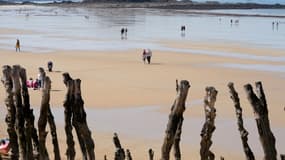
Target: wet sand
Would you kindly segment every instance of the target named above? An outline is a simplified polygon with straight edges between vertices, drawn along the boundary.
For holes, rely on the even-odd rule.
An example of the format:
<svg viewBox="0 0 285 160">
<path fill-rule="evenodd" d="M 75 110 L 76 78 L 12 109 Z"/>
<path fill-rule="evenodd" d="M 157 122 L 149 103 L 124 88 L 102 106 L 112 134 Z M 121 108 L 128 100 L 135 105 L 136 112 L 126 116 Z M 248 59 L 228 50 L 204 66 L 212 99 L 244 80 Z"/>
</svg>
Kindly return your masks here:
<svg viewBox="0 0 285 160">
<path fill-rule="evenodd" d="M 243 87 L 247 82 L 252 84 L 256 81 L 262 81 L 263 83 L 268 102 L 271 125 L 277 139 L 278 152 L 282 152 L 285 143 L 284 134 L 284 100 L 283 96 L 284 86 L 284 72 L 277 72 L 265 70 L 244 69 L 225 66 L 216 66 L 222 64 L 248 64 L 252 65 L 263 64 L 275 66 L 280 65 L 284 66 L 285 61 L 257 60 L 241 59 L 234 57 L 223 57 L 212 55 L 188 54 L 153 50 L 153 59 L 151 65 L 143 64 L 141 57 L 141 49 L 114 52 L 110 51 L 101 52 L 97 51 L 58 51 L 47 53 L 17 52 L 1 49 L 0 64 L 20 64 L 27 69 L 28 77 L 36 78 L 38 66 L 44 66 L 51 59 L 54 63 L 54 72 L 46 73 L 52 80 L 51 105 L 55 113 L 59 131 L 62 156 L 64 156 L 65 144 L 65 138 L 63 130 L 63 118 L 62 103 L 65 97 L 66 89 L 62 82 L 62 72 L 69 72 L 73 78 L 80 78 L 82 82 L 82 92 L 90 127 L 93 132 L 93 137 L 96 143 L 96 155 L 101 158 L 105 154 L 112 157 L 114 149 L 111 138 L 113 132 L 118 132 L 125 148 L 129 148 L 137 159 L 143 159 L 147 156 L 146 152 L 149 147 L 155 149 L 156 157 L 158 158 L 169 111 L 175 97 L 175 79 L 185 79 L 190 81 L 191 85 L 187 102 L 187 108 L 185 114 L 186 119 L 182 136 L 183 158 L 199 159 L 199 134 L 204 117 L 202 100 L 205 93 L 204 88 L 210 85 L 216 87 L 219 92 L 216 105 L 217 111 L 217 130 L 214 134 L 214 144 L 212 149 L 218 156 L 222 155 L 229 159 L 242 159 L 243 155 L 236 124 L 233 105 L 226 86 L 229 81 L 234 82 L 237 90 L 240 94 L 241 103 L 244 110 L 245 124 L 250 133 L 250 142 L 254 149 L 257 157 L 262 157 L 262 151 L 259 144 L 251 107 L 246 99 Z M 38 112 L 40 104 L 41 96 L 40 91 L 29 90 L 32 105 Z M 3 101 L 1 101 L 1 127 L 5 128 L 4 118 L 5 108 Z M 219 50 L 218 46 L 213 45 L 199 44 L 211 50 Z M 4 99 L 5 95 L 3 85 L 0 85 L 0 99 Z M 272 49 L 272 55 L 278 57 L 281 53 Z M 240 47 L 249 53 L 255 48 Z M 1 137 L 6 136 L 5 130 L 1 130 Z M 255 49 L 254 55 L 258 55 L 259 50 Z M 80 152 L 78 148 L 77 155 L 80 160 Z M 48 150 L 52 151 L 51 143 Z M 161 42 L 165 46 L 170 44 Z"/>
</svg>

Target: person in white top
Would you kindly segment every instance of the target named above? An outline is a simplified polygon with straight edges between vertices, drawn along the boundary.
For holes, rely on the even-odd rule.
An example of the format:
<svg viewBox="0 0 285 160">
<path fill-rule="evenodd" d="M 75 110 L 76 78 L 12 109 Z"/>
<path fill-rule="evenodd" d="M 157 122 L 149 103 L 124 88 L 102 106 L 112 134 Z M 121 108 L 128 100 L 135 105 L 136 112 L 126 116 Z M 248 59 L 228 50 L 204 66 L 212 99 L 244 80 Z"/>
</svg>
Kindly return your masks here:
<svg viewBox="0 0 285 160">
<path fill-rule="evenodd" d="M 43 88 L 44 86 L 44 79 L 46 75 L 44 69 L 41 67 L 39 67 L 38 80 L 39 84 L 39 88 Z"/>
</svg>

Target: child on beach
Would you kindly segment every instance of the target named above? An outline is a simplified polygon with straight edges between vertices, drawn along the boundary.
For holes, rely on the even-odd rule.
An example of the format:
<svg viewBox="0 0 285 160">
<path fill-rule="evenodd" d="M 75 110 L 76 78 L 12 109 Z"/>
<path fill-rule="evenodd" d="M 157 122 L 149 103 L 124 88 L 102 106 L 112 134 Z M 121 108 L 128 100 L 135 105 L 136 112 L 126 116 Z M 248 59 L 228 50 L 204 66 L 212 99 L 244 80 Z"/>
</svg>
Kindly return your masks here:
<svg viewBox="0 0 285 160">
<path fill-rule="evenodd" d="M 50 72 L 52 72 L 53 64 L 52 60 L 51 62 L 50 60 L 47 64 L 48 70 Z"/>
<path fill-rule="evenodd" d="M 34 90 L 38 89 L 38 82 L 39 84 L 38 79 L 34 80 L 32 79 L 34 78 L 28 78 L 30 79 L 26 81 L 26 84 L 28 88 L 33 88 Z"/>
<path fill-rule="evenodd" d="M 20 53 L 20 43 L 19 39 L 17 39 L 15 49 L 16 47 L 16 52 L 19 51 Z"/>
</svg>

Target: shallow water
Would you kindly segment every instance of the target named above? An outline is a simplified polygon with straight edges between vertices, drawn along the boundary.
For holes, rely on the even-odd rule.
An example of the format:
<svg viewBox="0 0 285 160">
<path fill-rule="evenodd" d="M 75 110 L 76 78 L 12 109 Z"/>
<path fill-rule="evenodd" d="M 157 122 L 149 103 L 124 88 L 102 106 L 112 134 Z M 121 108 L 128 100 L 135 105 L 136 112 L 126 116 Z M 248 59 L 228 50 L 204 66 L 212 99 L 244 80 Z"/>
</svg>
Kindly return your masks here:
<svg viewBox="0 0 285 160">
<path fill-rule="evenodd" d="M 202 15 L 173 10 L 145 9 L 108 9 L 68 8 L 48 7 L 22 6 L 0 6 L 0 17 L 1 23 L 0 28 L 8 28 L 33 31 L 36 34 L 20 34 L 0 35 L 0 48 L 13 48 L 15 39 L 19 37 L 22 42 L 23 49 L 39 51 L 45 49 L 60 50 L 58 49 L 71 50 L 77 49 L 80 50 L 97 50 L 144 48 L 142 47 L 165 49 L 156 42 L 163 41 L 188 41 L 209 42 L 213 41 L 223 43 L 227 42 L 252 45 L 259 47 L 284 49 L 285 33 L 285 20 L 281 18 L 243 17 L 214 16 L 210 15 Z M 121 27 L 127 27 L 128 31 L 127 40 L 121 40 L 120 31 Z M 186 25 L 186 33 L 184 37 L 181 36 L 180 29 L 180 25 Z M 258 10 L 259 14 L 268 14 L 269 11 L 273 16 L 276 13 L 266 10 Z M 272 21 L 280 21 L 279 27 L 272 28 Z M 239 24 L 230 24 L 230 19 L 239 19 Z M 275 15 L 285 15 L 285 10 L 278 10 Z M 233 10 L 238 13 L 253 12 L 249 10 Z M 220 12 L 230 12 L 228 11 L 220 10 Z"/>
</svg>

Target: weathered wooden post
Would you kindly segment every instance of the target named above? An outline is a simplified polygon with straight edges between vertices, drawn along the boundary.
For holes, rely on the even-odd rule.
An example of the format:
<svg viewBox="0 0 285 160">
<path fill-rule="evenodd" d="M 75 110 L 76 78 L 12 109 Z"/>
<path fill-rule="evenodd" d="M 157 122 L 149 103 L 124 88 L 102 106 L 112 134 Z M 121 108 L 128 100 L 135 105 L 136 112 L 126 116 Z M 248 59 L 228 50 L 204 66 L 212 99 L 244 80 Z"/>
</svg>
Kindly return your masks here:
<svg viewBox="0 0 285 160">
<path fill-rule="evenodd" d="M 43 160 L 49 160 L 48 151 L 47 153 L 46 144 L 46 137 L 48 133 L 46 130 L 47 120 L 48 106 L 49 108 L 50 92 L 49 94 L 50 88 L 50 82 L 48 82 L 43 86 L 42 93 L 42 98 L 41 103 L 40 114 L 38 122 L 39 139 L 40 149 L 39 147 L 40 155 L 40 159 Z"/>
<path fill-rule="evenodd" d="M 150 148 L 148 151 L 149 156 L 149 160 L 154 160 L 154 151 Z"/>
<path fill-rule="evenodd" d="M 118 137 L 117 133 L 114 133 L 113 140 L 113 142 L 116 148 L 115 157 L 114 159 L 117 160 L 125 160 L 125 156 L 126 158 L 124 150 L 121 145 L 120 142 L 119 138 Z"/>
<path fill-rule="evenodd" d="M 221 155 L 220 160 L 224 160 L 224 156 L 223 158 Z"/>
<path fill-rule="evenodd" d="M 210 150 L 210 148 L 212 144 L 211 138 L 213 133 L 215 129 L 215 124 L 216 110 L 214 106 L 216 101 L 216 99 L 218 92 L 214 87 L 206 87 L 206 95 L 204 99 L 204 104 L 205 118 L 205 122 L 204 124 L 200 135 L 202 139 L 201 138 L 200 146 L 201 144 L 200 154 L 201 160 L 213 160 L 215 159 L 215 155 Z"/>
<path fill-rule="evenodd" d="M 86 159 L 95 160 L 94 143 L 91 132 L 88 127 L 86 117 L 86 113 L 84 109 L 84 102 L 81 95 L 81 80 L 79 79 L 73 80 L 68 73 L 63 73 L 64 84 L 67 86 L 68 90 L 64 104 L 65 110 L 65 118 L 66 128 L 65 126 L 67 137 L 67 145 L 68 143 L 67 156 L 69 157 L 73 160 L 75 155 L 74 144 L 72 133 L 72 126 L 73 125 L 76 131 L 78 139 L 81 149 L 83 155 L 83 159 Z M 72 120 L 72 125 L 71 124 L 71 118 Z"/>
<path fill-rule="evenodd" d="M 44 83 L 45 81 L 42 91 L 42 98 L 41 105 L 40 114 L 38 122 L 39 133 L 40 149 L 40 160 L 48 160 L 49 158 L 45 143 L 47 134 L 46 129 L 47 122 L 49 122 L 50 127 L 51 131 L 52 139 L 54 147 L 54 159 L 56 160 L 60 160 L 60 155 L 58 142 L 57 138 L 55 122 L 54 121 L 53 116 L 50 109 L 50 103 L 49 105 L 50 99 L 51 81 L 49 77 L 47 76 L 45 77 L 44 78 Z"/>
<path fill-rule="evenodd" d="M 131 153 L 129 149 L 126 149 L 126 155 L 127 153 L 126 160 L 132 160 L 132 158 Z"/>
<path fill-rule="evenodd" d="M 72 125 L 71 121 L 72 115 L 72 107 L 74 99 L 74 95 L 73 94 L 74 88 L 73 81 L 69 74 L 67 73 L 63 73 L 63 81 L 66 86 L 68 90 L 66 94 L 66 97 L 63 105 L 64 107 L 65 125 L 65 129 L 67 140 L 67 149 L 66 153 L 67 157 L 67 160 L 74 160 L 75 156 L 75 152 L 74 143 L 72 132 Z"/>
<path fill-rule="evenodd" d="M 5 121 L 6 121 L 7 125 L 7 131 L 9 136 L 11 152 L 11 159 L 15 160 L 18 159 L 19 155 L 18 144 L 16 131 L 15 126 L 16 116 L 16 109 L 13 100 L 13 94 L 12 90 L 13 86 L 11 75 L 12 71 L 11 67 L 7 65 L 5 65 L 2 67 L 2 71 L 3 75 L 1 80 L 4 86 L 6 93 L 5 103 L 7 108 L 7 113 Z"/>
<path fill-rule="evenodd" d="M 244 86 L 245 92 L 246 90 L 247 97 L 254 111 L 256 123 L 257 124 L 258 132 L 260 137 L 260 141 L 262 145 L 265 156 L 264 155 L 264 160 L 277 160 L 277 154 L 275 146 L 275 138 L 270 128 L 270 124 L 268 115 L 268 111 L 267 104 L 261 81 L 255 83 L 256 87 L 256 89 L 257 97 L 253 91 L 252 87 L 249 83 Z"/>
<path fill-rule="evenodd" d="M 54 158 L 55 160 L 59 160 L 61 159 L 60 156 L 60 151 L 57 137 L 56 126 L 53 115 L 51 111 L 50 107 L 49 107 L 47 115 L 48 117 L 48 122 L 50 127 L 52 139 L 52 141 L 54 148 Z"/>
<path fill-rule="evenodd" d="M 183 114 L 185 110 L 185 103 L 188 93 L 190 86 L 189 82 L 185 80 L 182 80 L 178 86 L 178 82 L 176 79 L 176 87 L 177 95 L 173 105 L 172 104 L 171 112 L 169 116 L 169 120 L 167 126 L 166 133 L 163 144 L 161 150 L 161 160 L 169 160 L 169 154 L 173 144 L 174 144 L 174 155 L 176 160 L 180 160 L 181 159 L 181 155 L 179 145 L 183 120 Z"/>
<path fill-rule="evenodd" d="M 246 160 L 255 160 L 254 154 L 253 153 L 247 141 L 248 141 L 248 131 L 244 128 L 243 121 L 242 113 L 242 109 L 240 105 L 240 100 L 238 94 L 235 90 L 234 85 L 231 81 L 229 84 L 228 82 L 228 88 L 229 88 L 232 101 L 233 101 L 236 112 L 237 122 L 238 126 L 238 130 L 239 130 L 243 146 L 244 151 L 246 158 Z"/>
<path fill-rule="evenodd" d="M 104 160 L 107 160 L 107 155 L 104 155 Z"/>
<path fill-rule="evenodd" d="M 24 160 L 27 159 L 26 139 L 25 134 L 25 129 L 24 124 L 25 126 L 24 112 L 22 104 L 21 90 L 20 77 L 19 72 L 20 74 L 20 69 L 21 69 L 19 65 L 13 65 L 12 70 L 12 75 L 11 73 L 13 84 L 13 98 L 14 104 L 16 108 L 16 130 L 18 138 L 19 148 L 19 158 L 20 160 Z"/>
<path fill-rule="evenodd" d="M 285 155 L 283 154 L 280 155 L 281 160 L 285 160 Z"/>
<path fill-rule="evenodd" d="M 75 81 L 74 79 L 74 88 L 75 86 L 74 93 L 74 97 L 73 114 L 73 118 L 72 122 L 76 130 L 79 141 L 81 145 L 80 146 L 85 158 L 88 155 L 89 160 L 95 160 L 94 145 L 94 141 L 93 141 L 91 132 L 88 127 L 86 117 L 86 113 L 84 109 L 84 102 L 81 95 L 81 81 L 80 79 L 76 79 Z"/>
<path fill-rule="evenodd" d="M 33 109 L 30 108 L 30 99 L 27 86 L 26 84 L 27 78 L 26 71 L 24 68 L 20 67 L 19 76 L 20 74 L 22 96 L 23 98 L 23 107 L 25 122 L 25 131 L 27 155 L 27 159 L 31 159 L 35 158 L 38 159 L 39 157 L 39 142 L 36 127 L 35 129 L 34 122 L 35 118 L 33 114 Z M 33 146 L 32 144 L 33 141 Z"/>
</svg>

